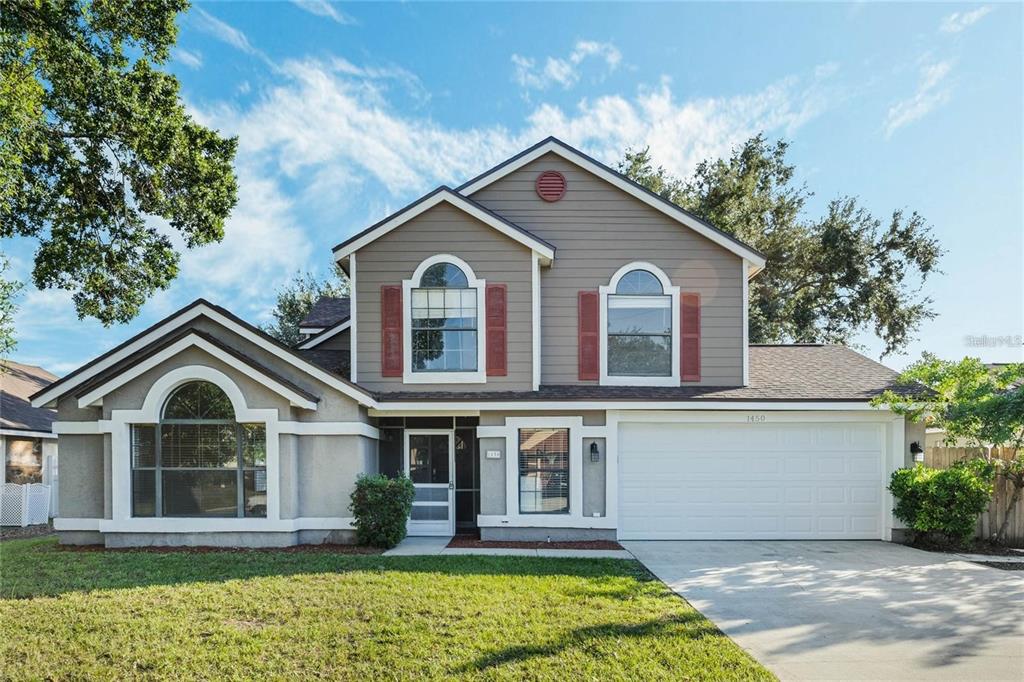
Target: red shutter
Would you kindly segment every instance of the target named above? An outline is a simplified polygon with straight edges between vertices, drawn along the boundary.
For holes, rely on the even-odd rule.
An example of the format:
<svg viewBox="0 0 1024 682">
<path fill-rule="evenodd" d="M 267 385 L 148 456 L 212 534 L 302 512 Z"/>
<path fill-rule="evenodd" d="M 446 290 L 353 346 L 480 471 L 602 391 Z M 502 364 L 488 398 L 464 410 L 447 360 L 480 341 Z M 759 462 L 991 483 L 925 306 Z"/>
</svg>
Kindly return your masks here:
<svg viewBox="0 0 1024 682">
<path fill-rule="evenodd" d="M 485 293 L 486 321 L 486 375 L 491 376 L 507 376 L 507 362 L 507 284 L 487 284 Z"/>
<path fill-rule="evenodd" d="M 599 340 L 599 293 L 595 291 L 580 291 L 578 295 L 578 371 L 580 380 L 599 380 L 600 347 Z"/>
<path fill-rule="evenodd" d="M 403 377 L 403 332 L 402 286 L 397 285 L 382 285 L 381 293 L 381 375 L 385 377 Z"/>
<path fill-rule="evenodd" d="M 681 368 L 680 375 L 681 381 L 700 381 L 700 295 L 696 293 L 680 293 L 680 356 Z"/>
</svg>

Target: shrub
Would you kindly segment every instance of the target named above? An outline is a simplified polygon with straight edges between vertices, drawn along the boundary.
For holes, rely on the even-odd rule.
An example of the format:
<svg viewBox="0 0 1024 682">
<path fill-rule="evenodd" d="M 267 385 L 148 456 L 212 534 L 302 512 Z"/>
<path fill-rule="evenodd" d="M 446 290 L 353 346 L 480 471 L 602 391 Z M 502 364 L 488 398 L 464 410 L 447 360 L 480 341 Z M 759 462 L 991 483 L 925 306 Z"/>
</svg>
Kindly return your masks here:
<svg viewBox="0 0 1024 682">
<path fill-rule="evenodd" d="M 374 475 L 361 475 L 357 480 L 349 508 L 353 515 L 357 541 L 360 545 L 366 545 L 388 549 L 397 545 L 406 535 L 408 518 L 410 514 L 414 493 L 414 487 L 411 481 L 403 475 L 396 478 L 390 478 L 381 474 Z"/>
<path fill-rule="evenodd" d="M 893 514 L 919 535 L 939 534 L 948 540 L 961 545 L 969 541 L 974 534 L 978 515 L 988 507 L 992 496 L 992 469 L 986 461 L 959 462 L 948 469 L 935 469 L 919 464 L 911 469 L 900 469 L 892 474 L 889 489 L 897 499 Z"/>
</svg>

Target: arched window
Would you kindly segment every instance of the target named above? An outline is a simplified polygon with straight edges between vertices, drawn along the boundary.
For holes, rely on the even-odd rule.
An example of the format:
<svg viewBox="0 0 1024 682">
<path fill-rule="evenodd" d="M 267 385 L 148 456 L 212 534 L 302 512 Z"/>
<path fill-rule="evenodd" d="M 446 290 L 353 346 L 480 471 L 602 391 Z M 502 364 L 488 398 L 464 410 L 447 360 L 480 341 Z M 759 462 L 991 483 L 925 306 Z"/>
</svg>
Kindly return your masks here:
<svg viewBox="0 0 1024 682">
<path fill-rule="evenodd" d="M 413 372 L 474 372 L 478 370 L 478 290 L 470 285 L 470 276 L 453 262 L 438 262 L 429 266 L 422 274 L 418 282 L 413 282 L 410 305 L 411 367 Z"/>
<path fill-rule="evenodd" d="M 671 295 L 666 294 L 664 285 L 658 276 L 645 269 L 637 268 L 622 274 L 614 284 L 614 291 L 607 295 L 607 351 L 606 364 L 608 377 L 671 377 L 673 373 L 673 308 Z"/>
<path fill-rule="evenodd" d="M 166 400 L 158 424 L 133 424 L 131 438 L 133 517 L 266 517 L 266 436 L 264 424 L 241 424 L 236 422 L 234 409 L 228 396 L 215 384 L 204 381 L 193 381 L 176 388 Z"/>
</svg>

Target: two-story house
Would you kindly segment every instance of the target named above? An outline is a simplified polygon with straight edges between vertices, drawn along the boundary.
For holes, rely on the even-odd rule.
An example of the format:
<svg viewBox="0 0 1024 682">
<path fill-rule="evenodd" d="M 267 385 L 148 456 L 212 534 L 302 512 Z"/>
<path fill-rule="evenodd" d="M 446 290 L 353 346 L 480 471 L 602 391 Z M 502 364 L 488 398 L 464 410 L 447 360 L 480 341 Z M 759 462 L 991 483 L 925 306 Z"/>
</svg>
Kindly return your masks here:
<svg viewBox="0 0 1024 682">
<path fill-rule="evenodd" d="M 910 461 L 909 446 L 924 435 L 897 415 L 870 407 L 869 399 L 895 383 L 896 373 L 844 347 L 825 345 L 752 345 L 747 338 L 748 282 L 766 266 L 764 255 L 556 139 L 546 139 L 457 188 L 441 187 L 334 247 L 334 257 L 352 281 L 350 299 L 324 299 L 303 323 L 304 340 L 295 348 L 285 347 L 226 310 L 199 299 L 35 395 L 34 405 L 57 407 L 61 455 L 61 541 L 116 546 L 154 544 L 273 545 L 350 540 L 349 498 L 356 477 L 363 472 L 406 473 L 417 487 L 409 534 L 442 536 L 477 527 L 483 539 L 650 539 L 843 538 L 888 539 L 894 528 L 887 476 Z"/>
</svg>

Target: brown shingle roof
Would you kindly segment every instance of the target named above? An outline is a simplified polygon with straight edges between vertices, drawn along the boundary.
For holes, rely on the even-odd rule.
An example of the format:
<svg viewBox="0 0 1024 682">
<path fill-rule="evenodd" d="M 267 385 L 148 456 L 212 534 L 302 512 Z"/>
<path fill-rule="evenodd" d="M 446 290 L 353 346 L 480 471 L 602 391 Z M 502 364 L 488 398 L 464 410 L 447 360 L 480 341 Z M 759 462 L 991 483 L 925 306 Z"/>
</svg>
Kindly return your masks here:
<svg viewBox="0 0 1024 682">
<path fill-rule="evenodd" d="M 0 428 L 15 430 L 40 431 L 49 432 L 56 417 L 55 411 L 47 409 L 33 408 L 28 400 L 29 396 L 57 380 L 57 376 L 39 367 L 6 360 L 0 370 Z"/>
<path fill-rule="evenodd" d="M 744 387 L 726 386 L 635 387 L 631 386 L 567 385 L 543 385 L 539 391 L 465 392 L 438 391 L 424 392 L 403 391 L 377 394 L 380 401 L 452 400 L 506 401 L 511 400 L 542 400 L 727 401 L 828 401 L 865 402 L 889 388 L 909 395 L 920 389 L 897 384 L 898 373 L 846 347 L 834 345 L 799 344 L 795 345 L 750 345 L 750 385 Z"/>
<path fill-rule="evenodd" d="M 299 323 L 299 327 L 325 327 L 332 326 L 348 318 L 350 314 L 350 299 L 346 297 L 325 297 L 318 299 L 305 318 Z"/>
</svg>

